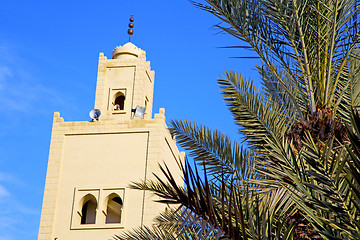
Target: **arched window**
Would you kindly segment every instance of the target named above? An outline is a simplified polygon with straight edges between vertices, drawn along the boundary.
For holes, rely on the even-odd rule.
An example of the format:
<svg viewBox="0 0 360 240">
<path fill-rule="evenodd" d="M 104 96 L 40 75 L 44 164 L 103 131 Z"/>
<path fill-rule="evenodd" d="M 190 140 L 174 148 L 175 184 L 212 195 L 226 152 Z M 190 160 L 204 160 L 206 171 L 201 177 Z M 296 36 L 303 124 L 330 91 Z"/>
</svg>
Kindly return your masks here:
<svg viewBox="0 0 360 240">
<path fill-rule="evenodd" d="M 122 94 L 117 94 L 116 98 L 115 99 L 114 106 L 114 110 L 124 110 L 124 108 L 125 96 Z"/>
<path fill-rule="evenodd" d="M 121 221 L 121 216 L 122 206 L 123 204 L 121 198 L 116 194 L 111 194 L 108 199 L 107 208 L 106 223 L 120 223 Z"/>
<path fill-rule="evenodd" d="M 88 195 L 83 198 L 83 203 L 81 211 L 81 224 L 95 224 L 96 216 L 97 201 L 93 195 L 88 194 Z"/>
</svg>

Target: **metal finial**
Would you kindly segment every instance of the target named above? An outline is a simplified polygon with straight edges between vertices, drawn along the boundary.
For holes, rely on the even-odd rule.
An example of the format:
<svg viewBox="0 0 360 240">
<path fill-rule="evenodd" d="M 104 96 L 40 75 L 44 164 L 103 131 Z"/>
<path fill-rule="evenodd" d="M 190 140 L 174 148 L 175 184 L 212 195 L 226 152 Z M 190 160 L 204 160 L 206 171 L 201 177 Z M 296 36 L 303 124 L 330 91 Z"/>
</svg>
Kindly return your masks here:
<svg viewBox="0 0 360 240">
<path fill-rule="evenodd" d="M 131 40 L 131 35 L 133 34 L 133 30 L 134 24 L 133 25 L 134 19 L 132 14 L 131 17 L 129 20 L 130 20 L 128 32 L 129 36 L 129 43 Z"/>
</svg>

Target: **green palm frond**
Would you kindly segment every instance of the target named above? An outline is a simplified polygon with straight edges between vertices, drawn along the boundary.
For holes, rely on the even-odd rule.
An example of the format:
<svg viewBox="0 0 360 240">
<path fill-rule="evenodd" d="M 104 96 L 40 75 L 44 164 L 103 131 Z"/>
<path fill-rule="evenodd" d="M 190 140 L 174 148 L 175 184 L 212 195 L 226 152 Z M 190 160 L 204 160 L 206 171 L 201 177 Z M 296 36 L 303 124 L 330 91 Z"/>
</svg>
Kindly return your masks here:
<svg viewBox="0 0 360 240">
<path fill-rule="evenodd" d="M 273 181 L 281 185 L 291 193 L 291 197 L 297 205 L 298 208 L 303 210 L 306 217 L 325 239 L 356 239 L 360 238 L 360 233 L 358 225 L 360 220 L 360 202 L 352 188 L 351 183 L 359 189 L 359 182 L 354 182 L 355 176 L 351 175 L 349 171 L 353 163 L 350 159 L 345 147 L 333 148 L 333 139 L 331 139 L 320 149 L 309 134 L 308 139 L 303 150 L 298 154 L 294 154 L 290 143 L 286 141 L 279 142 L 273 145 L 271 154 L 276 160 L 266 166 L 266 171 L 271 174 L 266 175 L 273 177 Z"/>
<path fill-rule="evenodd" d="M 197 217 L 201 217 L 203 221 L 210 225 L 214 229 L 225 234 L 227 234 L 239 236 L 240 232 L 239 223 L 236 228 L 232 225 L 231 214 L 230 217 L 226 215 L 224 211 L 222 215 L 219 209 L 225 209 L 216 205 L 211 193 L 211 187 L 205 175 L 205 179 L 202 181 L 197 170 L 194 173 L 187 161 L 183 170 L 185 187 L 180 186 L 175 182 L 174 178 L 169 170 L 166 166 L 160 168 L 167 181 L 161 180 L 159 176 L 155 175 L 158 181 L 156 182 L 150 181 L 139 183 L 135 183 L 129 187 L 141 190 L 149 190 L 156 195 L 161 197 L 162 199 L 157 201 L 169 204 L 181 204 L 180 206 L 190 211 L 184 211 L 184 213 L 194 214 L 192 215 L 196 220 L 191 224 L 197 224 Z M 191 227 L 187 221 L 182 223 L 185 229 Z M 235 219 L 238 224 L 240 219 Z M 224 201 L 222 205 L 226 204 Z"/>
<path fill-rule="evenodd" d="M 155 226 L 152 228 L 145 226 L 144 227 L 135 229 L 129 232 L 125 232 L 119 235 L 115 235 L 112 240 L 160 240 L 164 239 L 171 240 L 175 240 L 179 239 L 180 240 L 185 240 L 190 238 L 185 238 L 179 237 L 179 238 L 171 232 L 167 232 L 161 228 Z"/>
<path fill-rule="evenodd" d="M 230 138 L 216 130 L 211 130 L 208 128 L 199 124 L 184 120 L 174 120 L 170 122 L 170 132 L 176 137 L 177 143 L 188 151 L 189 151 L 189 155 L 201 165 L 205 163 L 209 175 L 216 176 L 220 174 L 233 175 L 237 176 L 239 178 L 246 178 L 251 173 L 252 167 L 251 159 L 252 159 L 251 153 L 242 149 L 237 142 L 232 142 Z"/>
<path fill-rule="evenodd" d="M 247 141 L 258 149 L 262 149 L 266 144 L 266 138 L 273 137 L 277 137 L 279 138 L 285 134 L 293 119 L 289 119 L 285 114 L 280 105 L 274 102 L 265 99 L 264 93 L 259 93 L 255 88 L 253 82 L 247 81 L 242 77 L 232 72 L 226 72 L 224 78 L 218 80 L 222 94 L 223 94 L 225 101 L 233 115 L 236 124 L 240 126 L 240 131 L 244 134 Z"/>
<path fill-rule="evenodd" d="M 296 58 L 296 54 L 290 52 L 286 46 L 291 46 L 291 43 L 287 43 L 283 37 L 276 37 L 280 34 L 274 32 L 275 26 L 271 25 L 271 20 L 267 18 L 263 11 L 262 1 L 212 1 L 207 1 L 210 6 L 199 4 L 195 4 L 205 10 L 210 12 L 218 17 L 230 27 L 225 27 L 221 24 L 217 25 L 221 30 L 245 42 L 249 45 L 251 50 L 255 51 L 261 59 L 264 66 L 266 66 L 276 80 L 283 88 L 286 92 L 293 106 L 296 108 L 297 114 L 302 115 L 301 106 L 307 106 L 306 102 L 306 91 L 293 92 L 287 88 L 287 83 L 283 81 L 282 74 L 278 69 L 284 69 L 291 82 L 295 84 L 305 85 L 301 78 L 298 78 L 297 68 L 291 64 L 291 59 Z"/>
<path fill-rule="evenodd" d="M 337 111 L 338 111 L 341 118 L 346 125 L 350 125 L 353 124 L 351 114 L 352 116 L 351 110 L 352 108 L 359 109 L 360 103 L 360 56 L 358 52 L 353 52 L 345 69 L 342 77 L 344 78 L 339 84 L 339 88 L 335 93 L 336 105 L 338 105 Z M 343 87 L 345 83 L 347 88 Z"/>
<path fill-rule="evenodd" d="M 167 209 L 160 214 L 154 221 L 154 223 L 151 228 L 146 226 L 134 229 L 131 231 L 123 232 L 122 234 L 114 236 L 114 240 L 165 240 L 190 240 L 188 239 L 197 240 L 204 240 L 209 239 L 218 240 L 224 234 L 214 229 L 199 217 L 195 215 L 190 211 L 183 208 L 172 209 Z M 183 223 L 187 223 L 186 227 Z"/>
<path fill-rule="evenodd" d="M 341 81 L 339 82 L 337 91 L 335 93 L 336 104 L 334 105 L 336 106 L 334 110 L 337 112 L 341 119 L 345 124 L 349 124 L 351 120 L 350 117 L 351 113 L 350 110 L 352 106 L 351 104 L 352 102 L 352 94 L 353 96 L 352 90 L 354 85 L 351 78 L 350 73 L 351 70 L 347 67 L 343 72 Z"/>
<path fill-rule="evenodd" d="M 335 94 L 338 90 L 338 84 L 343 80 L 342 76 L 351 55 L 359 49 L 359 31 L 358 16 L 360 5 L 356 3 L 356 0 L 318 1 L 279 0 L 275 1 L 261 0 L 246 1 L 224 0 L 207 0 L 208 5 L 196 3 L 195 5 L 217 16 L 227 26 L 217 25 L 220 29 L 248 44 L 251 50 L 255 51 L 261 59 L 263 64 L 271 74 L 287 93 L 289 99 L 301 116 L 301 108 L 311 109 L 313 113 L 317 104 L 332 107 L 336 104 Z M 298 89 L 298 93 L 286 90 L 289 81 Z M 278 70 L 281 69 L 282 75 Z"/>
<path fill-rule="evenodd" d="M 299 121 L 303 118 L 303 114 L 306 110 L 307 106 L 302 103 L 302 98 L 300 98 L 301 94 L 297 94 L 300 92 L 304 93 L 304 89 L 302 89 L 300 85 L 293 81 L 293 78 L 289 77 L 286 72 L 279 69 L 277 69 L 278 75 L 282 80 L 280 82 L 278 77 L 273 75 L 271 70 L 270 70 L 265 66 L 257 66 L 257 70 L 261 77 L 267 99 L 273 104 L 277 104 L 281 106 L 281 111 L 290 119 L 294 119 L 294 121 Z M 292 98 L 296 98 L 298 103 L 296 106 L 292 100 Z"/>
<path fill-rule="evenodd" d="M 255 187 L 239 181 L 234 178 L 227 178 L 223 177 L 214 182 L 209 182 L 205 169 L 204 176 L 200 176 L 197 170 L 193 171 L 188 162 L 183 170 L 185 187 L 184 187 L 175 182 L 173 176 L 167 167 L 161 167 L 161 171 L 165 176 L 166 181 L 162 180 L 159 176 L 155 175 L 157 182 L 151 181 L 131 184 L 131 188 L 142 190 L 149 190 L 154 194 L 162 198 L 159 202 L 170 204 L 180 204 L 178 211 L 182 213 L 177 216 L 178 222 L 172 222 L 168 224 L 159 224 L 164 228 L 167 226 L 173 229 L 181 235 L 186 233 L 190 230 L 199 233 L 213 234 L 215 239 L 221 238 L 236 239 L 257 239 L 266 238 L 283 239 L 284 236 L 289 237 L 292 232 L 292 226 L 287 223 L 286 218 L 287 214 L 293 211 L 293 207 L 288 200 L 289 196 L 285 194 L 283 190 L 279 189 L 268 195 L 258 194 Z M 168 221 L 169 217 L 165 219 Z"/>
<path fill-rule="evenodd" d="M 354 199 L 354 205 L 357 211 L 356 210 L 358 216 L 360 213 L 360 116 L 358 111 L 353 108 L 351 114 L 351 123 L 352 128 L 348 127 L 348 134 L 350 141 L 350 146 L 347 146 L 347 149 L 351 158 L 348 162 L 349 166 L 349 173 L 346 179 L 350 187 L 351 192 Z M 360 225 L 358 223 L 356 228 L 360 229 Z M 354 214 L 355 212 L 351 212 Z"/>
<path fill-rule="evenodd" d="M 160 228 L 165 230 L 169 232 L 175 233 L 179 237 L 189 237 L 189 239 L 217 239 L 224 235 L 221 231 L 215 229 L 205 221 L 201 218 L 185 208 L 180 207 L 175 208 L 167 209 L 158 216 L 155 220 L 156 225 Z"/>
<path fill-rule="evenodd" d="M 359 110 L 360 102 L 360 55 L 359 51 L 355 52 L 354 50 L 354 52 L 349 63 L 349 73 L 351 81 L 350 89 L 351 97 L 350 96 L 351 101 L 350 103 L 352 107 L 356 108 L 355 109 Z"/>
</svg>

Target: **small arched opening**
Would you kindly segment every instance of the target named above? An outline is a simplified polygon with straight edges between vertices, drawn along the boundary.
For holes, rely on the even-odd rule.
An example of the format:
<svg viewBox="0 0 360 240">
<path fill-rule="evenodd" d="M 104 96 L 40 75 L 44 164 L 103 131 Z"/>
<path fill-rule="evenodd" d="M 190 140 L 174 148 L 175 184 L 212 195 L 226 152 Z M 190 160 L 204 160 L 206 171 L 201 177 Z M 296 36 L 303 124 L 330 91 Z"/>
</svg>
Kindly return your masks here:
<svg viewBox="0 0 360 240">
<path fill-rule="evenodd" d="M 119 93 L 115 95 L 114 106 L 114 110 L 124 110 L 125 96 L 121 93 Z"/>
<path fill-rule="evenodd" d="M 108 197 L 107 208 L 106 223 L 120 223 L 121 221 L 121 215 L 123 203 L 121 198 L 116 194 L 112 194 Z"/>
<path fill-rule="evenodd" d="M 96 218 L 97 201 L 96 200 L 94 196 L 90 194 L 87 194 L 83 199 L 83 203 L 81 211 L 81 224 L 95 224 Z"/>
</svg>

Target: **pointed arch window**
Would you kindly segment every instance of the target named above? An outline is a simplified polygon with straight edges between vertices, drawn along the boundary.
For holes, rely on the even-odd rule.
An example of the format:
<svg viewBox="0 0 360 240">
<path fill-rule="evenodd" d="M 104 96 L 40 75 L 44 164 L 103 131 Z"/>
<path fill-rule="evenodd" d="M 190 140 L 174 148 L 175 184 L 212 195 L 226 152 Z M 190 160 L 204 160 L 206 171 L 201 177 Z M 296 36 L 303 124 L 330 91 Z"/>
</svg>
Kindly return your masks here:
<svg viewBox="0 0 360 240">
<path fill-rule="evenodd" d="M 125 96 L 120 92 L 116 94 L 115 97 L 114 106 L 114 110 L 124 110 Z"/>
<path fill-rule="evenodd" d="M 96 220 L 96 216 L 97 202 L 94 196 L 90 194 L 87 194 L 83 199 L 83 203 L 81 211 L 81 224 L 95 224 Z"/>
<path fill-rule="evenodd" d="M 108 198 L 107 204 L 107 208 L 106 223 L 120 223 L 121 221 L 121 215 L 123 203 L 121 198 L 116 194 L 111 194 Z"/>
</svg>

